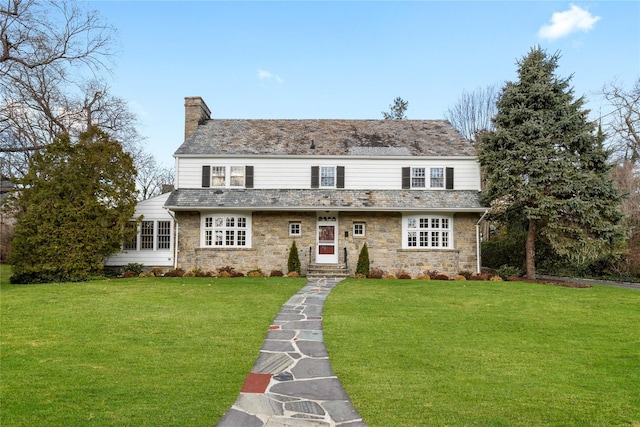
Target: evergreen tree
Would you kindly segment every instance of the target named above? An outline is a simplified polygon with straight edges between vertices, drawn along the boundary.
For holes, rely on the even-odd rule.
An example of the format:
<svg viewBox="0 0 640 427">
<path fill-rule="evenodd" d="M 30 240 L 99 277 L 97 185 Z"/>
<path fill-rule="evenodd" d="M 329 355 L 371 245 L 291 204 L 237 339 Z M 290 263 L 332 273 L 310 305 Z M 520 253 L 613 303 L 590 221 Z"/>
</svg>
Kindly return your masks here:
<svg viewBox="0 0 640 427">
<path fill-rule="evenodd" d="M 358 260 L 356 270 L 356 275 L 363 275 L 364 277 L 368 277 L 370 273 L 370 263 L 367 244 L 365 243 L 361 249 Z"/>
<path fill-rule="evenodd" d="M 297 248 L 295 241 L 293 241 L 289 252 L 288 263 L 288 272 L 295 272 L 299 274 L 301 273 L 301 265 Z"/>
<path fill-rule="evenodd" d="M 482 139 L 479 158 L 486 171 L 487 188 L 484 197 L 491 204 L 493 212 L 508 222 L 523 222 L 526 227 L 526 269 L 528 278 L 535 278 L 535 238 L 544 238 L 558 255 L 596 259 L 615 247 L 621 237 L 619 223 L 621 216 L 619 210 L 620 200 L 608 176 L 610 166 L 607 162 L 607 153 L 603 148 L 603 135 L 596 132 L 596 125 L 588 120 L 588 111 L 583 108 L 584 98 L 574 99 L 573 89 L 569 87 L 570 79 L 556 76 L 559 54 L 549 55 L 538 47 L 518 62 L 518 81 L 507 83 L 502 90 L 498 102 L 498 111 L 494 119 L 495 130 L 487 133 Z"/>
<path fill-rule="evenodd" d="M 389 106 L 389 112 L 382 112 L 384 120 L 403 120 L 407 118 L 405 114 L 408 107 L 408 102 L 399 97 L 394 99 L 394 103 Z"/>
<path fill-rule="evenodd" d="M 91 274 L 101 273 L 104 258 L 118 251 L 123 240 L 123 233 L 134 212 L 136 202 L 135 183 L 135 170 L 131 156 L 123 151 L 121 145 L 94 127 L 88 132 L 81 135 L 78 144 L 72 144 L 68 135 L 61 136 L 42 151 L 34 154 L 27 173 L 20 181 L 13 203 L 18 215 L 14 238 L 11 245 L 10 261 L 13 265 L 13 283 L 26 283 L 77 280 L 86 280 Z"/>
</svg>

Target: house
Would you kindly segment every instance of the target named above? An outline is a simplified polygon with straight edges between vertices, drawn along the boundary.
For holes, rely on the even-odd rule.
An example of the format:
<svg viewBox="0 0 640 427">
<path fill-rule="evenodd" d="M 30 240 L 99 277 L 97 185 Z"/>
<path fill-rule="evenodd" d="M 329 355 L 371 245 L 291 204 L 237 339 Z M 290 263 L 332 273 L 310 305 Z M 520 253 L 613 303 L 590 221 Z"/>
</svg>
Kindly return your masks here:
<svg viewBox="0 0 640 427">
<path fill-rule="evenodd" d="M 122 250 L 105 260 L 104 265 L 108 268 L 121 267 L 131 263 L 138 263 L 148 268 L 173 269 L 175 264 L 175 223 L 172 214 L 163 207 L 171 193 L 167 192 L 158 196 L 138 202 L 135 209 L 134 218 L 142 217 L 142 221 L 138 224 L 134 220 L 131 225 L 139 227 L 136 238 L 123 244 Z"/>
<path fill-rule="evenodd" d="M 214 271 L 229 265 L 242 272 L 259 269 L 267 274 L 273 270 L 287 271 L 288 252 L 295 241 L 304 274 L 311 274 L 327 267 L 349 275 L 354 274 L 360 250 L 367 243 L 371 266 L 392 274 L 403 271 L 415 276 L 427 270 L 453 275 L 462 270 L 479 271 L 479 240 L 477 224 L 486 209 L 480 202 L 480 168 L 473 146 L 460 135 L 449 122 L 442 120 L 238 120 L 212 119 L 209 109 L 201 97 L 186 97 L 185 102 L 185 140 L 175 153 L 175 188 L 163 203 L 176 223 L 169 247 L 177 240 L 175 266 L 184 270 Z"/>
</svg>

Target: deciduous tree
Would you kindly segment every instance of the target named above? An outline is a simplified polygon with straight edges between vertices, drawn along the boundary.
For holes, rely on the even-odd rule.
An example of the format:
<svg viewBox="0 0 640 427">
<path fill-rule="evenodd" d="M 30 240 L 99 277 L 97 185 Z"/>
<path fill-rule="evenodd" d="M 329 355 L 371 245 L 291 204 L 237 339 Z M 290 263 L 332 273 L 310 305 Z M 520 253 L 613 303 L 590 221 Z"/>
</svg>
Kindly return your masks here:
<svg viewBox="0 0 640 427">
<path fill-rule="evenodd" d="M 527 226 L 526 249 L 526 277 L 535 278 L 535 258 L 536 238 L 544 238 L 559 256 L 579 256 L 581 260 L 598 258 L 612 250 L 621 239 L 619 197 L 609 177 L 610 167 L 603 145 L 604 136 L 596 131 L 596 124 L 588 120 L 588 110 L 583 108 L 584 98 L 575 99 L 569 84 L 571 78 L 561 78 L 555 73 L 560 57 L 558 53 L 550 55 L 538 47 L 518 62 L 518 81 L 505 83 L 497 104 L 498 110 L 494 120 L 495 130 L 483 136 L 479 153 L 480 162 L 486 167 L 487 188 L 485 194 L 486 201 L 491 203 L 494 211 L 511 220 L 519 217 Z"/>
<path fill-rule="evenodd" d="M 42 150 L 33 155 L 28 172 L 19 182 L 12 204 L 14 208 L 20 210 L 11 247 L 9 260 L 13 265 L 14 275 L 11 281 L 18 283 L 83 280 L 96 273 L 101 272 L 103 259 L 119 250 L 127 224 L 133 216 L 136 202 L 135 181 L 135 171 L 131 156 L 123 151 L 121 145 L 106 134 L 94 127 L 89 132 L 81 134 L 77 143 L 73 144 L 67 135 L 61 136 Z"/>
<path fill-rule="evenodd" d="M 129 110 L 125 100 L 111 94 L 106 79 L 109 75 L 115 37 L 115 29 L 104 22 L 97 12 L 85 9 L 79 2 L 72 0 L 6 0 L 0 8 L 0 158 L 1 173 L 10 177 L 24 175 L 31 155 L 51 143 L 60 134 L 67 134 L 75 141 L 80 133 L 96 125 L 129 148 L 140 141 L 136 128 L 136 116 Z"/>
<path fill-rule="evenodd" d="M 471 92 L 463 92 L 461 96 L 455 104 L 446 111 L 445 116 L 448 121 L 467 139 L 473 142 L 477 142 L 478 136 L 484 132 L 494 130 L 494 126 L 492 120 L 497 111 L 496 103 L 498 95 L 498 91 L 495 85 L 491 85 L 484 88 L 479 88 Z"/>
</svg>

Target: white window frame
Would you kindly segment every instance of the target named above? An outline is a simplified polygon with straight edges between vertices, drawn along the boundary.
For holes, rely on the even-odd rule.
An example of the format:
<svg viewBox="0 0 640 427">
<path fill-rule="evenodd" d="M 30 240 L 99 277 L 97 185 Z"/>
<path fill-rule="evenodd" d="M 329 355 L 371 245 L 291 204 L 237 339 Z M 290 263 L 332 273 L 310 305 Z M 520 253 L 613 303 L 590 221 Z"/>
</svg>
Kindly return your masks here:
<svg viewBox="0 0 640 427">
<path fill-rule="evenodd" d="M 319 166 L 319 188 L 336 188 L 337 182 L 337 166 Z M 331 175 L 324 173 L 331 172 Z M 331 179 L 330 184 L 327 180 L 328 180 Z"/>
<path fill-rule="evenodd" d="M 411 182 L 411 188 L 426 188 L 427 177 L 426 179 L 427 168 L 423 167 L 411 167 L 411 177 L 410 175 Z"/>
<path fill-rule="evenodd" d="M 135 237 L 129 242 L 122 244 L 122 251 L 133 251 L 137 252 L 142 251 L 146 252 L 151 251 L 171 251 L 173 242 L 172 232 L 173 228 L 173 221 L 161 219 L 155 220 L 143 220 L 137 227 Z M 163 227 L 164 234 L 160 235 L 160 223 L 167 223 L 168 227 Z M 161 243 L 167 244 L 168 248 L 161 248 Z M 136 221 L 131 221 L 128 226 L 136 225 Z M 152 232 L 142 235 L 143 230 Z M 143 241 L 143 237 L 147 238 Z"/>
<path fill-rule="evenodd" d="M 445 167 L 430 167 L 429 170 L 429 188 L 436 189 L 445 189 Z M 438 185 L 434 185 L 435 181 Z"/>
<path fill-rule="evenodd" d="M 209 165 L 210 169 L 210 174 L 209 178 L 210 188 L 225 188 L 229 187 L 234 188 L 244 188 L 246 181 L 246 165 Z"/>
<path fill-rule="evenodd" d="M 441 167 L 410 167 L 410 189 L 445 189 L 446 186 L 445 167 Z M 435 182 L 438 185 L 434 185 Z"/>
<path fill-rule="evenodd" d="M 298 237 L 300 237 L 302 234 L 301 221 L 290 221 L 289 224 L 289 236 Z"/>
<path fill-rule="evenodd" d="M 403 249 L 423 250 L 427 249 L 432 250 L 439 250 L 454 249 L 454 229 L 453 216 L 444 214 L 404 214 L 402 220 L 402 245 Z"/>
<path fill-rule="evenodd" d="M 246 249 L 251 248 L 251 214 L 228 212 L 230 213 L 206 213 L 202 215 L 201 222 L 201 247 L 208 248 L 224 249 L 231 248 L 239 248 Z"/>
<path fill-rule="evenodd" d="M 361 221 L 359 221 L 353 223 L 353 230 L 352 232 L 354 237 L 365 237 L 366 235 L 366 223 Z"/>
</svg>

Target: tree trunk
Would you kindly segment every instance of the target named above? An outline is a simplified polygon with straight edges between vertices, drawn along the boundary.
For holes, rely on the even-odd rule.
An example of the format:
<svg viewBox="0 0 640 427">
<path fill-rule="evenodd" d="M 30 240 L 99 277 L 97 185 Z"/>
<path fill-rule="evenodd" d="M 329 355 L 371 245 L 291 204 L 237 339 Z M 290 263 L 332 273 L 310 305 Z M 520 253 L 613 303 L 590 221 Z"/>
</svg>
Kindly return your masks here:
<svg viewBox="0 0 640 427">
<path fill-rule="evenodd" d="M 537 231 L 537 224 L 535 220 L 529 220 L 529 224 L 528 229 L 526 243 L 526 279 L 536 279 L 535 266 L 535 239 Z"/>
</svg>

